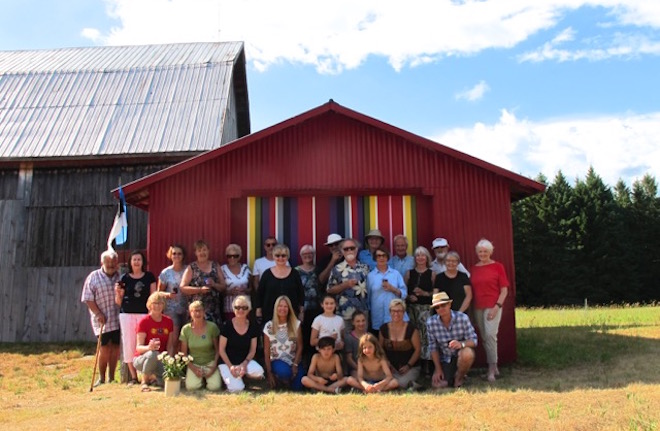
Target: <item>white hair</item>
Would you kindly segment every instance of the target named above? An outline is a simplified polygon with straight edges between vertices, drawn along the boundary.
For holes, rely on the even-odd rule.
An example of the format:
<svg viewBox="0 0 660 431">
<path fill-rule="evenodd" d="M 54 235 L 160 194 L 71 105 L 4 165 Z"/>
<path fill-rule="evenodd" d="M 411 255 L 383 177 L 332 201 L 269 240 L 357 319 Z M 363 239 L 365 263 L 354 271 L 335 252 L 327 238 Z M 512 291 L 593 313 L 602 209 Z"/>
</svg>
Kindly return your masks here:
<svg viewBox="0 0 660 431">
<path fill-rule="evenodd" d="M 475 247 L 475 250 L 478 250 L 480 248 L 484 248 L 488 250 L 491 254 L 494 250 L 494 247 L 492 243 L 488 240 L 484 238 L 480 239 L 482 240 L 479 240 Z"/>
<path fill-rule="evenodd" d="M 103 261 L 106 257 L 110 257 L 112 259 L 116 259 L 118 258 L 118 254 L 115 251 L 111 250 L 105 250 L 101 255 L 101 263 L 103 263 Z"/>
</svg>

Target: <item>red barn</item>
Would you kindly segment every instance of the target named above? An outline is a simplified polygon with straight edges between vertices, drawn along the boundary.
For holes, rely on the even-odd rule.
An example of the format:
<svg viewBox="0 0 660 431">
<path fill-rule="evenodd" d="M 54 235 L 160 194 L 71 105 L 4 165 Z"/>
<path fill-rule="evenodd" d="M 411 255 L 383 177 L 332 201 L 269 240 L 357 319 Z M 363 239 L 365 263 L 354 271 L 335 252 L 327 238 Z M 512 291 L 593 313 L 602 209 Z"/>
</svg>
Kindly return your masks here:
<svg viewBox="0 0 660 431">
<path fill-rule="evenodd" d="M 190 251 L 194 241 L 201 238 L 209 243 L 216 260 L 223 261 L 224 247 L 231 242 L 239 243 L 250 266 L 262 251 L 262 238 L 272 234 L 291 248 L 295 264 L 300 246 L 309 243 L 316 247 L 319 257 L 326 253 L 323 244 L 328 234 L 334 232 L 361 240 L 370 228 L 380 228 L 390 247 L 393 236 L 402 232 L 410 238 L 410 251 L 420 244 L 430 249 L 433 238 L 440 236 L 447 238 L 452 249 L 457 251 L 468 268 L 476 262 L 475 245 L 482 236 L 490 239 L 496 247 L 495 258 L 503 263 L 512 282 L 512 290 L 506 301 L 500 332 L 500 361 L 510 362 L 516 359 L 514 310 L 515 298 L 515 280 L 512 237 L 511 202 L 545 190 L 542 184 L 346 108 L 332 101 L 283 122 L 123 186 L 128 203 L 148 211 L 148 253 L 154 273 L 166 266 L 165 251 L 172 242 L 184 244 Z"/>
</svg>

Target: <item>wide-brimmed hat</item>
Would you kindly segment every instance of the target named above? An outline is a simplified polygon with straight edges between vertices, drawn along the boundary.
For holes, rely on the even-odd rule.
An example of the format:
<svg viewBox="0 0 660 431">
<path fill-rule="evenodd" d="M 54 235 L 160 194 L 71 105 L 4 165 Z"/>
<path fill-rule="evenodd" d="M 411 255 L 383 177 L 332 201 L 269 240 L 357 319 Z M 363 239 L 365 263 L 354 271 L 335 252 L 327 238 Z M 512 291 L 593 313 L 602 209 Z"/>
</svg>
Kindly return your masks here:
<svg viewBox="0 0 660 431">
<path fill-rule="evenodd" d="M 339 235 L 335 233 L 331 233 L 333 234 L 328 235 L 326 243 L 324 245 L 328 246 L 339 242 L 343 240 L 343 238 Z"/>
<path fill-rule="evenodd" d="M 441 292 L 434 294 L 432 298 L 431 307 L 435 307 L 446 303 L 450 303 L 453 301 L 448 295 L 446 292 Z"/>
<path fill-rule="evenodd" d="M 432 245 L 432 249 L 438 248 L 441 247 L 448 247 L 448 241 L 444 238 L 437 238 L 433 240 Z"/>
<path fill-rule="evenodd" d="M 384 241 L 385 239 L 380 230 L 378 229 L 371 229 L 364 238 L 367 239 L 370 237 L 377 237 Z"/>
</svg>

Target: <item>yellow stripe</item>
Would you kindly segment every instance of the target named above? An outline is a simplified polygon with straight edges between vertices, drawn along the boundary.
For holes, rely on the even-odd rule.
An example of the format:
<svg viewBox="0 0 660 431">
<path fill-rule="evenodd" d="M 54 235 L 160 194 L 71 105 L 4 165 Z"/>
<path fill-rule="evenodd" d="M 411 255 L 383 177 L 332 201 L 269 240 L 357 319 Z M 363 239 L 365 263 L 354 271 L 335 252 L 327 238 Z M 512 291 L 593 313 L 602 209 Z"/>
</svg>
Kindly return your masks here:
<svg viewBox="0 0 660 431">
<path fill-rule="evenodd" d="M 378 196 L 369 196 L 369 226 L 367 230 L 374 229 L 378 228 Z"/>
<path fill-rule="evenodd" d="M 253 267 L 254 262 L 256 258 L 255 256 L 256 252 L 255 236 L 256 234 L 256 197 L 247 197 L 247 215 L 248 219 L 247 224 L 247 262 L 250 267 Z"/>
<path fill-rule="evenodd" d="M 408 244 L 408 249 L 407 251 L 409 255 L 413 255 L 413 250 L 415 238 L 413 238 L 413 234 L 412 207 L 412 201 L 411 196 L 407 195 L 402 197 L 403 201 L 403 225 L 404 235 L 409 239 Z"/>
</svg>

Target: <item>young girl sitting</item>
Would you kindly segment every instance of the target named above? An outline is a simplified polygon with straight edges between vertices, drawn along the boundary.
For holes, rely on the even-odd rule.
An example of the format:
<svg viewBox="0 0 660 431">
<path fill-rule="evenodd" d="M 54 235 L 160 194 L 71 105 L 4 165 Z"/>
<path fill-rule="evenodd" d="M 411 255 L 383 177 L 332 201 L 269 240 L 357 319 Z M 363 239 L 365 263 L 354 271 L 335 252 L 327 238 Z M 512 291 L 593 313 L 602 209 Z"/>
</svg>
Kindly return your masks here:
<svg viewBox="0 0 660 431">
<path fill-rule="evenodd" d="M 397 380 L 393 378 L 384 351 L 375 336 L 370 333 L 366 333 L 360 339 L 358 361 L 357 378 L 351 376 L 346 380 L 349 385 L 366 393 L 373 393 L 386 391 L 395 389 L 399 386 Z"/>
</svg>

